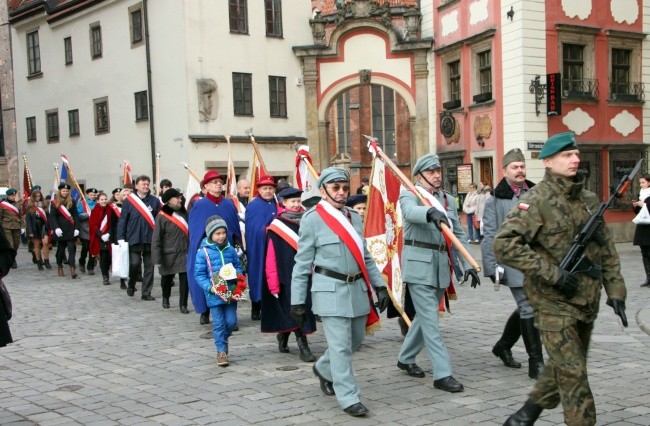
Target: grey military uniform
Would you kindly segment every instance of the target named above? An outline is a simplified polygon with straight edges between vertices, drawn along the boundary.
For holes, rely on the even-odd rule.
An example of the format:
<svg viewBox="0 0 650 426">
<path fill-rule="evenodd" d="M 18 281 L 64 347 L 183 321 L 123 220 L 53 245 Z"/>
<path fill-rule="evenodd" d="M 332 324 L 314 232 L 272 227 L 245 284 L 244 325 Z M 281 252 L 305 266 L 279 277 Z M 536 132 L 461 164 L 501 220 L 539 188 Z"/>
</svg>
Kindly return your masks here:
<svg viewBox="0 0 650 426">
<path fill-rule="evenodd" d="M 409 191 L 403 190 L 400 195 L 399 201 L 402 209 L 404 225 L 404 245 L 402 256 L 403 281 L 407 284 L 416 311 L 416 315 L 402 345 L 398 358 L 401 363 L 413 364 L 417 355 L 426 346 L 436 380 L 452 375 L 451 363 L 447 350 L 440 334 L 438 322 L 438 309 L 439 303 L 451 281 L 451 264 L 444 237 L 434 224 L 427 221 L 427 212 L 431 207 L 423 205 L 415 195 Z M 469 249 L 467 239 L 460 222 L 454 197 L 446 192 L 437 192 L 433 195 L 444 206 L 455 236 Z M 467 270 L 471 266 L 462 258 L 463 265 Z"/>
<path fill-rule="evenodd" d="M 352 363 L 352 354 L 359 347 L 365 336 L 366 319 L 370 309 L 368 288 L 362 276 L 350 283 L 314 272 L 311 287 L 312 311 L 321 316 L 328 345 L 328 349 L 316 363 L 315 367 L 324 378 L 332 382 L 339 404 L 343 409 L 359 402 L 360 391 L 353 376 Z M 314 208 L 304 214 L 300 226 L 298 247 L 291 285 L 291 305 L 305 304 L 308 288 L 308 279 L 312 274 L 312 269 L 318 267 L 348 275 L 358 274 L 361 270 L 348 248 L 335 232 L 330 229 Z M 385 288 L 385 284 L 375 263 L 364 244 L 363 254 L 371 283 L 374 288 Z M 357 212 L 345 206 L 341 211 L 350 221 L 358 234 L 362 236 L 362 221 Z"/>
</svg>

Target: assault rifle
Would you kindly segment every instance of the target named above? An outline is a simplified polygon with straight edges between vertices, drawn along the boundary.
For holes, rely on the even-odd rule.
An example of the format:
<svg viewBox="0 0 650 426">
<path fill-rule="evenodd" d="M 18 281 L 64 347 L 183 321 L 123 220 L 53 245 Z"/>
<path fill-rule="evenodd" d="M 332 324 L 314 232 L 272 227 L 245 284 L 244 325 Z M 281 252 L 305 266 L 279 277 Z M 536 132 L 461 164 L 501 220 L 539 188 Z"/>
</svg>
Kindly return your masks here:
<svg viewBox="0 0 650 426">
<path fill-rule="evenodd" d="M 601 203 L 597 211 L 592 215 L 574 238 L 570 249 L 562 260 L 559 267 L 564 270 L 570 273 L 584 273 L 594 278 L 599 278 L 601 274 L 601 266 L 593 263 L 585 254 L 586 245 L 593 239 L 602 245 L 604 243 L 596 232 L 604 222 L 604 214 L 606 209 L 610 207 L 615 198 L 620 198 L 628 189 L 634 177 L 640 169 L 643 159 L 640 159 L 630 173 L 623 176 L 612 193 L 608 201 Z"/>
</svg>

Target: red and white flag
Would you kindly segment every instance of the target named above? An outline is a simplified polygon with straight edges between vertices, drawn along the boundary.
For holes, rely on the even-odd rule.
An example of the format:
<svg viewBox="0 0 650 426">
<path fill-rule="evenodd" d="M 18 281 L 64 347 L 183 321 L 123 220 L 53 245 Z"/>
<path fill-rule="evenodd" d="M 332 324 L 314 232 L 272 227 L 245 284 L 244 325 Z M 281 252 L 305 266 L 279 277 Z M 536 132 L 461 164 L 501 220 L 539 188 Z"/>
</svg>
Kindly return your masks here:
<svg viewBox="0 0 650 426">
<path fill-rule="evenodd" d="M 295 165 L 296 169 L 295 176 L 295 184 L 297 188 L 303 191 L 308 191 L 311 189 L 316 188 L 316 183 L 317 179 L 310 170 L 310 166 L 314 163 L 309 155 L 309 147 L 305 145 L 302 145 L 298 147 L 296 155 Z"/>
<path fill-rule="evenodd" d="M 128 184 L 132 184 L 132 171 L 130 165 L 128 161 L 124 160 L 123 165 L 123 185 Z"/>
<path fill-rule="evenodd" d="M 230 150 L 229 149 L 227 166 L 226 189 L 226 195 L 230 197 L 237 197 L 237 181 L 235 173 L 234 164 Z"/>
</svg>

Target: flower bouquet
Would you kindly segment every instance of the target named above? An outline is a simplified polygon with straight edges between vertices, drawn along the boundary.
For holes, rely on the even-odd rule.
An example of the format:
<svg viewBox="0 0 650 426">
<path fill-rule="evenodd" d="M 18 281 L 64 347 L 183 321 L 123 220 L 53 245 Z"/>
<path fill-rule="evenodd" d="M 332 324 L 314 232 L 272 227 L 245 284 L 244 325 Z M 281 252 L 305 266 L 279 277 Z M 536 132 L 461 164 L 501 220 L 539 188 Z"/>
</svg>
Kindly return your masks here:
<svg viewBox="0 0 650 426">
<path fill-rule="evenodd" d="M 230 263 L 223 266 L 218 273 L 213 275 L 211 292 L 219 297 L 227 303 L 244 299 L 244 292 L 247 287 L 246 278 L 243 274 L 238 274 L 232 264 Z"/>
</svg>

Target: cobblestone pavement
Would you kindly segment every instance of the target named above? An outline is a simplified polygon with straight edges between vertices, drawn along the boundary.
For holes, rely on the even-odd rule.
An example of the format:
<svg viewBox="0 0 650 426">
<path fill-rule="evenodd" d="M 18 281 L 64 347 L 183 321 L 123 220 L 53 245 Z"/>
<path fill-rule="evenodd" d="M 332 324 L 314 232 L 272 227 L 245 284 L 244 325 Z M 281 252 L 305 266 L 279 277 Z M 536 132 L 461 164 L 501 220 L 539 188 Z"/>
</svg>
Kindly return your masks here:
<svg viewBox="0 0 650 426">
<path fill-rule="evenodd" d="M 515 304 L 506 288 L 497 292 L 487 278 L 477 290 L 458 285 L 459 300 L 452 303 L 453 314 L 441 319 L 443 334 L 452 359 L 455 377 L 465 385 L 465 393 L 451 394 L 433 389 L 430 363 L 424 350 L 417 361 L 427 374 L 425 379 L 412 378 L 396 368 L 396 357 L 402 340 L 396 321 L 383 320 L 384 327 L 373 336 L 368 336 L 354 360 L 355 373 L 363 393 L 362 400 L 371 412 L 366 418 L 354 419 L 343 413 L 334 398 L 323 395 L 308 363 L 300 362 L 294 340 L 290 340 L 291 354 L 278 353 L 275 335 L 259 333 L 259 323 L 250 322 L 250 304 L 242 302 L 239 307 L 240 329 L 230 340 L 231 365 L 227 368 L 216 367 L 214 341 L 198 337 L 212 328 L 199 325 L 197 314 L 183 315 L 178 311 L 177 286 L 173 288 L 172 309 L 162 310 L 159 276 L 154 287 L 155 302 L 141 301 L 139 292 L 130 299 L 113 278 L 111 286 L 102 286 L 100 276 L 80 275 L 80 279 L 58 278 L 55 270 L 38 272 L 25 249 L 20 250 L 17 267 L 5 280 L 14 301 L 14 317 L 10 323 L 15 343 L 0 349 L 0 424 L 46 425 L 73 424 L 102 425 L 185 424 L 402 424 L 412 426 L 424 424 L 458 425 L 477 424 L 502 424 L 508 415 L 520 407 L 533 383 L 527 376 L 526 355 L 521 341 L 514 347 L 513 355 L 525 365 L 519 370 L 507 369 L 490 352 Z M 629 328 L 624 329 L 610 308 L 603 304 L 595 327 L 589 360 L 589 373 L 600 425 L 650 425 L 650 337 L 643 329 L 643 317 L 650 324 L 650 289 L 640 288 L 642 265 L 639 250 L 628 243 L 618 245 L 628 289 Z M 544 412 L 537 425 L 563 424 L 560 408 Z M 326 349 L 322 330 L 309 337 L 312 351 L 319 356 Z M 479 246 L 472 246 L 472 253 L 480 260 Z"/>
</svg>

